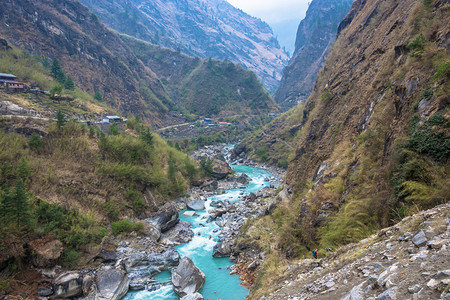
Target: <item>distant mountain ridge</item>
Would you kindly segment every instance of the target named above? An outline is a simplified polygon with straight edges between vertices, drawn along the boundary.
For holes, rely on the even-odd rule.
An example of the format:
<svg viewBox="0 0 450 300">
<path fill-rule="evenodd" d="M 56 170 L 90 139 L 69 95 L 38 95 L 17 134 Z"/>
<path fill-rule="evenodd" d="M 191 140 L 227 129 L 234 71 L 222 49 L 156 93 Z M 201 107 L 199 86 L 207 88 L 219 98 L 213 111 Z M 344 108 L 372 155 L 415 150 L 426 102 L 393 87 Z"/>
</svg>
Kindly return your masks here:
<svg viewBox="0 0 450 300">
<path fill-rule="evenodd" d="M 301 22 L 298 28 L 295 46 L 295 51 L 288 65 L 284 70 L 282 79 L 279 87 L 274 96 L 275 100 L 284 110 L 288 110 L 299 102 L 305 102 L 312 90 L 319 70 L 323 63 L 336 37 L 337 30 L 340 23 L 349 11 L 351 7 L 353 0 L 312 0 L 305 17 Z"/>
<path fill-rule="evenodd" d="M 278 86 L 282 75 L 282 71 L 288 60 L 288 56 L 280 47 L 269 26 L 259 19 L 252 17 L 223 0 L 131 0 L 127 1 L 119 0 L 81 0 L 90 10 L 100 17 L 105 24 L 115 30 L 155 44 L 174 49 L 178 49 L 186 54 L 206 58 L 210 57 L 235 62 L 255 72 L 269 92 L 274 92 Z"/>
</svg>

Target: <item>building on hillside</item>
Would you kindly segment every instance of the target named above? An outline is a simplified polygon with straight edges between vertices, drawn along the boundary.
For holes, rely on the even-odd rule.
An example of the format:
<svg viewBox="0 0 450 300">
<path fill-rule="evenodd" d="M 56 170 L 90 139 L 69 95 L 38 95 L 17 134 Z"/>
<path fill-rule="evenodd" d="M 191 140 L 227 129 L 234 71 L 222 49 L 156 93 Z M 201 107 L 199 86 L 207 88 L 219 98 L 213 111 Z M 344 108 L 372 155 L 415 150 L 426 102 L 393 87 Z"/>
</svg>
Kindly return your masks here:
<svg viewBox="0 0 450 300">
<path fill-rule="evenodd" d="M 210 118 L 204 118 L 203 121 L 205 123 L 211 123 L 212 121 L 212 119 Z"/>
<path fill-rule="evenodd" d="M 121 117 L 117 116 L 107 116 L 103 118 L 102 123 L 122 123 L 122 121 L 123 121 Z"/>
<path fill-rule="evenodd" d="M 7 91 L 12 92 L 24 91 L 25 85 L 23 82 L 18 81 L 16 76 L 12 74 L 0 73 L 0 88 L 6 89 Z"/>
</svg>

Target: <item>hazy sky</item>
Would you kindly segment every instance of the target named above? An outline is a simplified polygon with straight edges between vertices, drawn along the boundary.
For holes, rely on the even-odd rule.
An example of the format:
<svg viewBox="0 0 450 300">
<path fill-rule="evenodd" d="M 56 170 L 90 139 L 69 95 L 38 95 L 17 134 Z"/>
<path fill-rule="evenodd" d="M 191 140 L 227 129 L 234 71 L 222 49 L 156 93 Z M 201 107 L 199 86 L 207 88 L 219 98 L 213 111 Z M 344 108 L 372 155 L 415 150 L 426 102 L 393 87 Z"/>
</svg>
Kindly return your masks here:
<svg viewBox="0 0 450 300">
<path fill-rule="evenodd" d="M 265 21 L 269 23 L 275 23 L 282 22 L 287 20 L 298 19 L 299 21 L 304 18 L 308 5 L 312 0 L 228 0 L 228 2 L 253 16 L 258 17 Z"/>
<path fill-rule="evenodd" d="M 257 17 L 268 23 L 272 28 L 279 41 L 281 46 L 283 46 L 292 54 L 294 50 L 294 46 L 297 28 L 300 22 L 305 16 L 308 5 L 312 0 L 226 0 L 232 5 L 241 9 L 245 12 L 255 17 Z"/>
</svg>

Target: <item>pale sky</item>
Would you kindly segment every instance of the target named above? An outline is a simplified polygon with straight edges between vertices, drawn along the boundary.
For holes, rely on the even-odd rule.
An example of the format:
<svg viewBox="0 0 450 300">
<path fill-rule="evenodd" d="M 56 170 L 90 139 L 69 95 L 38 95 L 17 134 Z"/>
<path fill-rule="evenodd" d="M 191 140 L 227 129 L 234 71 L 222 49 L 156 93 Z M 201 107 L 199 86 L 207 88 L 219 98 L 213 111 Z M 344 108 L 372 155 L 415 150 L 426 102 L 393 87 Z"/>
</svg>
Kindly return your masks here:
<svg viewBox="0 0 450 300">
<path fill-rule="evenodd" d="M 279 41 L 281 46 L 285 46 L 288 51 L 292 54 L 295 42 L 296 30 L 300 22 L 305 16 L 308 5 L 312 0 L 226 0 L 232 5 L 241 9 L 245 12 L 252 16 L 257 17 L 268 23 L 272 28 Z"/>
<path fill-rule="evenodd" d="M 241 9 L 249 14 L 253 16 L 258 17 L 265 21 L 269 23 L 273 23 L 280 22 L 287 20 L 298 19 L 299 21 L 304 18 L 308 5 L 312 0 L 228 0 L 232 5 Z"/>
</svg>

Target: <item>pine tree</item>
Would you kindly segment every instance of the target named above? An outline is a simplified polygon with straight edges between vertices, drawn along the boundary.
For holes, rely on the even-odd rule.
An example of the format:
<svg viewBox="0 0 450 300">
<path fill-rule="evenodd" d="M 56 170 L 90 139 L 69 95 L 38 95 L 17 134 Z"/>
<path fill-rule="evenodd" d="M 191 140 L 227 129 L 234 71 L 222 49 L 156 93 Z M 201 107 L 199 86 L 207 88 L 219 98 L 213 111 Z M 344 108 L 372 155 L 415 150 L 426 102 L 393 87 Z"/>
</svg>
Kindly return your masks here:
<svg viewBox="0 0 450 300">
<path fill-rule="evenodd" d="M 25 184 L 22 179 L 19 178 L 16 182 L 15 189 L 13 195 L 13 202 L 14 206 L 12 212 L 13 221 L 17 226 L 19 230 L 30 225 L 31 220 L 30 209 L 28 201 L 28 195 L 26 191 Z"/>
<path fill-rule="evenodd" d="M 150 129 L 146 128 L 148 129 L 143 130 L 141 137 L 143 141 L 147 143 L 148 145 L 153 146 L 153 136 L 150 130 Z"/>
<path fill-rule="evenodd" d="M 28 162 L 23 156 L 17 168 L 17 174 L 18 178 L 22 180 L 24 183 L 28 182 L 29 179 L 32 171 L 31 167 L 30 167 Z"/>
<path fill-rule="evenodd" d="M 75 88 L 74 82 L 73 81 L 71 77 L 67 76 L 64 83 L 64 88 L 67 90 L 74 90 Z"/>
<path fill-rule="evenodd" d="M 101 102 L 103 101 L 103 97 L 101 93 L 97 90 L 98 91 L 95 91 L 94 99 L 96 99 L 96 100 Z"/>
<path fill-rule="evenodd" d="M 61 70 L 57 73 L 56 78 L 56 79 L 59 83 L 64 84 L 66 80 L 66 76 L 64 72 Z"/>
<path fill-rule="evenodd" d="M 57 59 L 53 59 L 52 65 L 51 68 L 51 73 L 53 77 L 54 78 L 56 79 L 58 74 L 61 70 L 61 67 L 59 61 Z"/>
<path fill-rule="evenodd" d="M 52 63 L 51 69 L 51 73 L 52 77 L 56 79 L 59 82 L 63 84 L 65 81 L 66 77 L 64 71 L 63 71 L 59 62 L 57 59 L 54 59 Z"/>
<path fill-rule="evenodd" d="M 58 111 L 57 114 L 56 119 L 57 117 L 57 126 L 59 130 L 66 124 L 66 119 L 64 114 L 60 111 Z"/>
<path fill-rule="evenodd" d="M 14 205 L 13 196 L 11 192 L 7 186 L 5 186 L 0 194 L 0 222 L 2 222 L 2 226 L 5 225 L 9 224 L 12 219 Z"/>
</svg>

